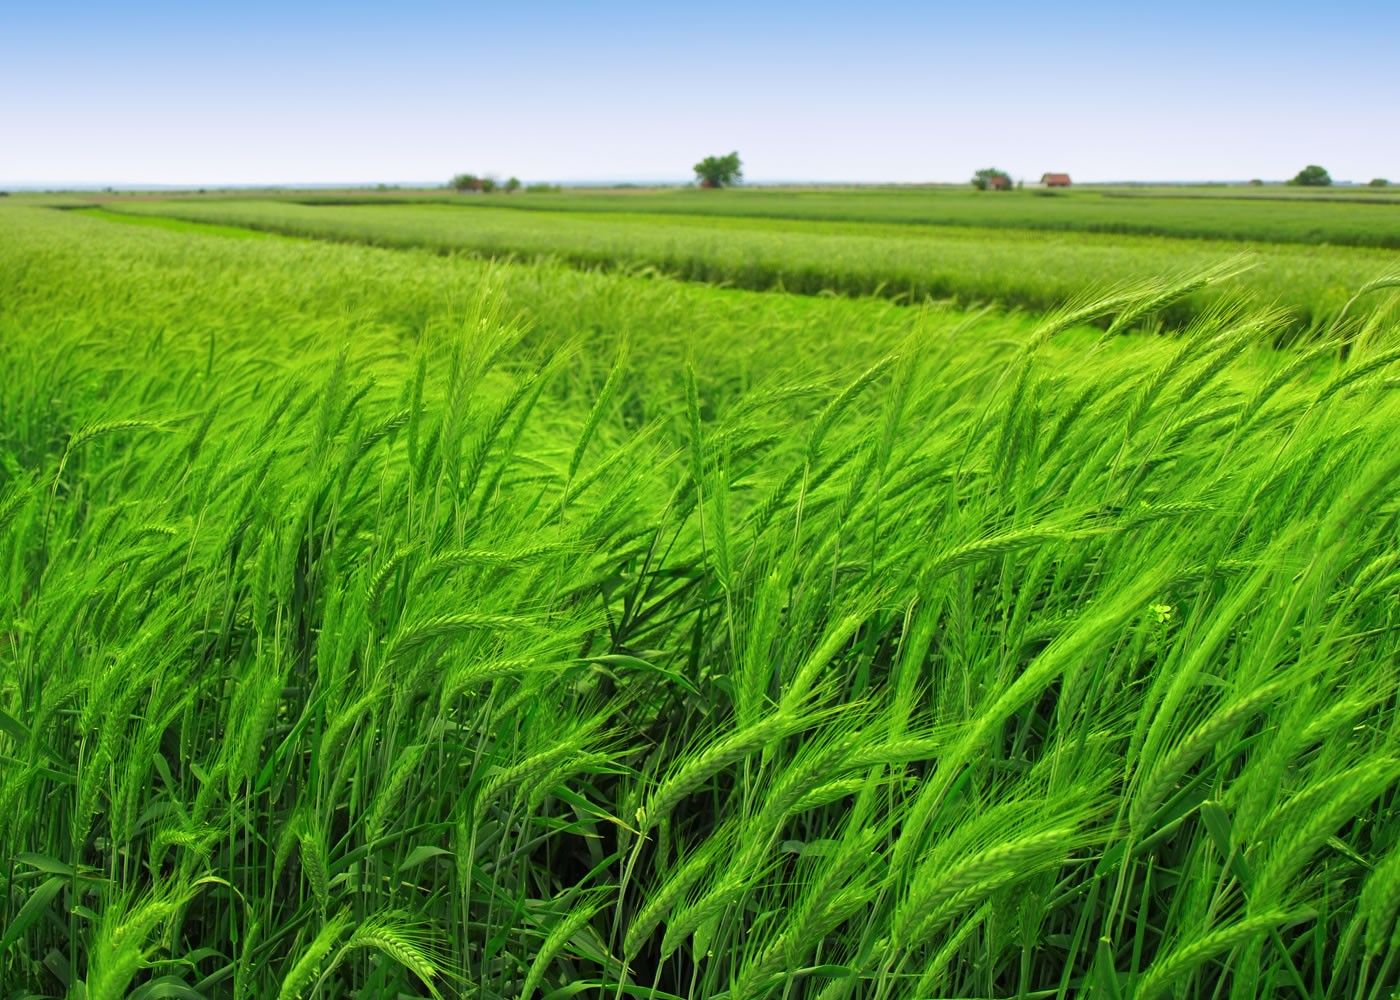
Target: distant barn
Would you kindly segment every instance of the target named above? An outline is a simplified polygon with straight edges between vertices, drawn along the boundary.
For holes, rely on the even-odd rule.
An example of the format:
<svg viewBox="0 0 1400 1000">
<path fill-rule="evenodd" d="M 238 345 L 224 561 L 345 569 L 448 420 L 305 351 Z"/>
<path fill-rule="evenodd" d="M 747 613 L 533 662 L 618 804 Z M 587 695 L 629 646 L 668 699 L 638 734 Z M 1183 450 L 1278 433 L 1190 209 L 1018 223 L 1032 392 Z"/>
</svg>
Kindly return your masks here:
<svg viewBox="0 0 1400 1000">
<path fill-rule="evenodd" d="M 1011 187 L 1011 180 L 1008 176 L 1000 175 L 993 175 L 988 182 L 988 189 L 993 190 L 1009 190 Z"/>
<path fill-rule="evenodd" d="M 1041 184 L 1047 187 L 1069 187 L 1071 183 L 1070 175 L 1063 173 L 1046 173 L 1042 175 Z"/>
</svg>

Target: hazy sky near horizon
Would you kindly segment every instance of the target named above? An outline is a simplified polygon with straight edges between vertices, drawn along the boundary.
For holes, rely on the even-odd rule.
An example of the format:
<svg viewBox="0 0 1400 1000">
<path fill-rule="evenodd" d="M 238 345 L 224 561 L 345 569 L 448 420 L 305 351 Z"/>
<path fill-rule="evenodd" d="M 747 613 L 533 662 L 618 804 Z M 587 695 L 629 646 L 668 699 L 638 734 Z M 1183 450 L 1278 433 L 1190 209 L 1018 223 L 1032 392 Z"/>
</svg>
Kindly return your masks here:
<svg viewBox="0 0 1400 1000">
<path fill-rule="evenodd" d="M 669 4 L 635 2 L 427 3 L 104 3 L 53 0 L 11 6 L 0 25 L 0 183 L 241 184 L 438 181 L 462 171 L 535 180 L 687 180 L 693 163 L 707 154 L 740 151 L 748 180 L 964 181 L 979 167 L 996 166 L 1022 179 L 1065 170 L 1079 180 L 1284 179 L 1308 163 L 1321 163 L 1339 180 L 1400 179 L 1399 2 L 1330 11 L 1318 0 L 1190 0 L 1148 5 L 1099 2 L 776 2 Z"/>
</svg>

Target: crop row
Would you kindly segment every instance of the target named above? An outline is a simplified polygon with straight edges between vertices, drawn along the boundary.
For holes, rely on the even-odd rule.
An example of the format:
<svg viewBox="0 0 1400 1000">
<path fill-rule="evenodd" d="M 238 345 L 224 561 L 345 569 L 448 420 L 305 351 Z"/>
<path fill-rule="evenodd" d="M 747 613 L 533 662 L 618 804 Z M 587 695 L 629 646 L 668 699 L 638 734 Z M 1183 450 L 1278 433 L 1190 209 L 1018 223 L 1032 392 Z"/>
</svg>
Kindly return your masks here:
<svg viewBox="0 0 1400 1000">
<path fill-rule="evenodd" d="M 393 203 L 430 199 L 463 207 L 508 207 L 520 210 L 672 214 L 954 226 L 1127 234 L 1187 238 L 1400 248 L 1400 195 L 1381 189 L 1321 195 L 1314 191 L 1269 189 L 1267 194 L 1240 189 L 1186 188 L 1115 188 L 1061 192 L 1036 189 L 1006 193 L 930 188 L 842 188 L 819 190 L 757 188 L 726 190 L 673 189 L 619 192 L 576 189 L 555 194 L 509 198 L 481 198 L 431 192 L 296 194 L 286 196 L 305 204 L 384 202 Z"/>
<path fill-rule="evenodd" d="M 549 255 L 587 266 L 649 267 L 681 278 L 750 289 L 780 289 L 807 294 L 878 295 L 902 300 L 949 299 L 965 305 L 988 303 L 1044 311 L 1091 288 L 1214 266 L 1248 250 L 1254 267 L 1224 289 L 1204 289 L 1177 302 L 1167 317 L 1179 322 L 1218 302 L 1223 294 L 1242 294 L 1285 309 L 1295 330 L 1325 322 L 1363 285 L 1397 266 L 1394 253 L 1350 248 L 1236 244 L 1137 237 L 758 219 L 519 212 L 484 208 L 467 211 L 438 206 L 310 206 L 259 201 L 181 202 L 128 203 L 113 207 L 121 213 L 243 226 L 271 232 L 389 247 L 416 247 L 493 257 Z"/>
</svg>

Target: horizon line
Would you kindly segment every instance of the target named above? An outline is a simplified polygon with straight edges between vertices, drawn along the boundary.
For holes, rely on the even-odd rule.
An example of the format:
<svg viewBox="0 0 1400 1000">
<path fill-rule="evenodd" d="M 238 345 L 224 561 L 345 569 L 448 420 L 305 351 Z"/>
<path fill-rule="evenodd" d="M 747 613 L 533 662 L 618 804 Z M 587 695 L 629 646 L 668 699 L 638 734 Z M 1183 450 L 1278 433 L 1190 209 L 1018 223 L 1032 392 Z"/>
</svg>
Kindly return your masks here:
<svg viewBox="0 0 1400 1000">
<path fill-rule="evenodd" d="M 185 182 L 0 180 L 0 190 L 42 193 L 90 192 L 196 191 L 340 189 L 345 190 L 406 189 L 450 189 L 448 182 L 419 180 L 299 181 Z M 744 181 L 732 186 L 743 188 L 782 186 L 920 187 L 954 187 L 971 186 L 968 180 L 909 180 L 761 178 Z M 636 179 L 551 179 L 524 181 L 523 184 L 547 184 L 576 188 L 641 187 L 679 188 L 698 187 L 694 180 L 650 178 Z M 1235 178 L 1196 178 L 1192 179 L 1113 179 L 1076 181 L 1076 186 L 1160 186 L 1251 185 L 1255 179 Z M 1369 186 L 1368 182 L 1333 178 L 1331 186 Z M 1287 186 L 1288 179 L 1259 179 L 1264 186 Z M 1025 183 L 1039 184 L 1038 180 Z"/>
</svg>

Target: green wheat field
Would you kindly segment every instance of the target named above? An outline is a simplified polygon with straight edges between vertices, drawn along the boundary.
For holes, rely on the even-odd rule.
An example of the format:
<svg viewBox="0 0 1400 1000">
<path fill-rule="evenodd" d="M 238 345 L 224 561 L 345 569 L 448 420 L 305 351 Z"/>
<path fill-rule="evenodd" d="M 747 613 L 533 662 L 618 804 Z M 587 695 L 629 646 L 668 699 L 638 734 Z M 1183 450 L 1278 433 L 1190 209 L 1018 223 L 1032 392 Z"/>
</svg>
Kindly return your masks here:
<svg viewBox="0 0 1400 1000">
<path fill-rule="evenodd" d="M 1017 998 L 1389 1000 L 1400 973 L 1400 199 L 1008 193 L 739 192 L 313 198 L 270 194 L 141 201 L 17 196 L 0 199 L 0 998 L 704 998 L 794 1000 Z"/>
</svg>

